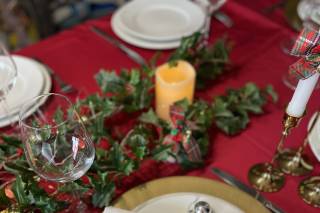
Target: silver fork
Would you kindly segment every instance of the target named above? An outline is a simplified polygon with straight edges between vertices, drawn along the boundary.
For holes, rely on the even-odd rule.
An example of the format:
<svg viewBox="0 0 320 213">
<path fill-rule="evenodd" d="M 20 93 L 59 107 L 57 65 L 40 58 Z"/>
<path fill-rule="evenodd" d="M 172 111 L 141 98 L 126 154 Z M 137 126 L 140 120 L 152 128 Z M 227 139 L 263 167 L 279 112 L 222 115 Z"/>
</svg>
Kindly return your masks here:
<svg viewBox="0 0 320 213">
<path fill-rule="evenodd" d="M 66 94 L 68 93 L 72 93 L 77 92 L 77 89 L 73 86 L 72 85 L 67 83 L 61 79 L 58 75 L 54 73 L 52 69 L 40 59 L 35 57 L 33 57 L 33 59 L 44 66 L 48 72 L 54 79 L 58 84 L 60 88 L 60 91 Z"/>
</svg>

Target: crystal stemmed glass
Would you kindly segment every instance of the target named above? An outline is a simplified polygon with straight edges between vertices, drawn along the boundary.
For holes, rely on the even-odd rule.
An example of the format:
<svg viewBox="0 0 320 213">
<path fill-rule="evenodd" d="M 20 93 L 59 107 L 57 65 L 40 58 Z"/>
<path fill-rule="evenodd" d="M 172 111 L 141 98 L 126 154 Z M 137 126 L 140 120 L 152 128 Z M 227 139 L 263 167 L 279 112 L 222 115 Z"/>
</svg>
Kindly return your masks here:
<svg viewBox="0 0 320 213">
<path fill-rule="evenodd" d="M 6 97 L 8 93 L 12 88 L 15 84 L 17 76 L 17 68 L 15 63 L 11 56 L 2 43 L 0 41 L 0 105 L 1 105 L 3 109 L 3 113 L 0 117 L 0 118 L 6 116 L 8 113 L 8 109 L 6 101 Z"/>
<path fill-rule="evenodd" d="M 78 179 L 86 173 L 94 161 L 95 152 L 94 145 L 79 115 L 68 98 L 62 95 L 53 93 L 49 93 L 34 98 L 24 104 L 21 109 L 19 115 L 19 123 L 21 134 L 21 138 L 23 142 L 25 155 L 30 166 L 39 176 L 47 180 L 63 183 L 70 182 Z M 38 103 L 43 103 L 49 99 L 49 104 L 43 105 L 37 110 L 32 112 L 33 106 Z M 77 212 L 84 211 L 78 208 Z"/>
</svg>

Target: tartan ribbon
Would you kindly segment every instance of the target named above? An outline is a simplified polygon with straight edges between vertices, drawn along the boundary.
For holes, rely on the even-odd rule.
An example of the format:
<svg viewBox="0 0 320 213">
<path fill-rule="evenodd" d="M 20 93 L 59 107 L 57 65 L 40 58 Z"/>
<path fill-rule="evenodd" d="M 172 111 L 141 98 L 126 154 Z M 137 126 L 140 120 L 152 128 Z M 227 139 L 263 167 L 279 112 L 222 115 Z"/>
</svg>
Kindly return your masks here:
<svg viewBox="0 0 320 213">
<path fill-rule="evenodd" d="M 308 28 L 304 28 L 301 32 L 296 41 L 291 52 L 291 55 L 302 57 L 296 62 L 289 67 L 289 73 L 299 79 L 304 79 L 308 78 L 317 72 L 317 68 L 320 64 L 320 30 L 316 31 L 312 29 Z"/>
<path fill-rule="evenodd" d="M 195 125 L 190 122 L 186 121 L 185 117 L 185 113 L 182 107 L 176 106 L 177 105 L 174 105 L 170 106 L 170 116 L 172 123 L 173 128 L 172 129 L 170 133 L 164 137 L 163 144 L 169 145 L 173 145 L 173 152 L 177 153 L 178 152 L 180 147 L 178 143 L 181 143 L 183 148 L 187 155 L 189 160 L 195 162 L 200 162 L 201 160 L 201 153 L 200 148 L 197 142 L 192 136 L 192 130 Z"/>
</svg>

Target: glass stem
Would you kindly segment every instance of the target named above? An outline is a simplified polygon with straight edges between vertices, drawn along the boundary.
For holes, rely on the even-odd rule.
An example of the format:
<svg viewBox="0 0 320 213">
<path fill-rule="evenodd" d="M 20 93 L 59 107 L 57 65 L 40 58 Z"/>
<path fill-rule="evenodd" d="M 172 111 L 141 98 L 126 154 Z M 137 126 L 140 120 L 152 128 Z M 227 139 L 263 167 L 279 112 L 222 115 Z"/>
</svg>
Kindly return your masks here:
<svg viewBox="0 0 320 213">
<path fill-rule="evenodd" d="M 17 129 L 17 125 L 14 124 L 13 115 L 10 115 L 9 108 L 8 104 L 7 103 L 6 97 L 4 96 L 0 98 L 0 104 L 3 110 L 7 116 L 7 118 L 10 122 L 10 126 L 15 130 Z"/>
</svg>

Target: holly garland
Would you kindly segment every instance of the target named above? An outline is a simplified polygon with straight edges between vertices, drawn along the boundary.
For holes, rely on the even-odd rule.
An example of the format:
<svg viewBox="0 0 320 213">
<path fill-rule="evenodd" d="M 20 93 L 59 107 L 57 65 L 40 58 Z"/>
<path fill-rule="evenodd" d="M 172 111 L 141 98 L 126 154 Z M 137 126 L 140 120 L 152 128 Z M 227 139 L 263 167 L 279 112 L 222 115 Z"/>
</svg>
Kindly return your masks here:
<svg viewBox="0 0 320 213">
<path fill-rule="evenodd" d="M 157 161 L 168 161 L 177 163 L 187 170 L 201 166 L 207 153 L 210 140 L 209 129 L 214 125 L 228 136 L 238 134 L 248 126 L 250 120 L 249 114 L 263 114 L 263 107 L 268 101 L 270 96 L 276 102 L 277 96 L 270 85 L 261 90 L 253 83 L 248 83 L 240 89 L 228 89 L 225 95 L 214 97 L 211 102 L 197 99 L 191 104 L 184 100 L 179 101 L 172 106 L 170 111 L 172 120 L 170 124 L 157 116 L 152 107 L 154 86 L 153 81 L 154 69 L 151 65 L 139 69 L 123 70 L 118 74 L 114 71 L 102 70 L 95 76 L 97 82 L 101 89 L 100 93 L 94 94 L 76 102 L 75 106 L 82 118 L 96 146 L 96 154 L 94 163 L 83 178 L 67 185 L 50 187 L 40 187 L 46 182 L 38 177 L 29 167 L 23 154 L 21 141 L 15 136 L 2 135 L 0 147 L 0 208 L 9 211 L 29 212 L 39 210 L 43 212 L 56 212 L 68 208 L 74 208 L 73 201 L 68 194 L 75 191 L 79 192 L 88 203 L 95 207 L 102 208 L 110 204 L 115 195 L 116 189 L 123 177 L 128 176 L 138 169 L 142 161 L 152 158 Z M 213 46 L 208 48 L 204 46 L 201 35 L 197 33 L 189 37 L 183 39 L 181 45 L 171 56 L 169 61 L 173 62 L 179 59 L 187 60 L 196 66 L 199 86 L 203 88 L 206 84 L 207 79 L 214 79 L 221 75 L 229 63 L 229 45 L 226 39 L 217 41 Z"/>
</svg>

